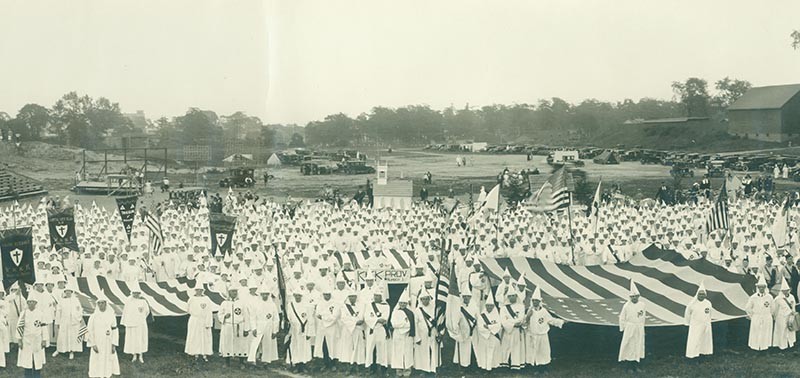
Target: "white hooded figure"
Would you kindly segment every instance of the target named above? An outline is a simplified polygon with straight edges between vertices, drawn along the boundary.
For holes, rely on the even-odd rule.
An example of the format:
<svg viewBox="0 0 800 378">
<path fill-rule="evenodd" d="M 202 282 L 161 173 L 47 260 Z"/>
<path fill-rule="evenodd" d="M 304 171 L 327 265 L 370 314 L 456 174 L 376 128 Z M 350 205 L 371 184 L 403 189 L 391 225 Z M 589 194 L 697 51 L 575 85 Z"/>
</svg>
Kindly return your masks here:
<svg viewBox="0 0 800 378">
<path fill-rule="evenodd" d="M 266 285 L 262 285 L 259 290 L 261 300 L 253 306 L 251 325 L 253 338 L 251 342 L 247 361 L 256 364 L 257 357 L 260 353 L 260 361 L 266 363 L 272 362 L 278 360 L 278 349 L 277 336 L 280 322 L 279 311 L 273 300 L 270 290 Z"/>
<path fill-rule="evenodd" d="M 414 349 L 414 369 L 430 373 L 434 373 L 439 365 L 439 343 L 437 339 L 438 333 L 434 319 L 435 311 L 435 305 L 433 301 L 431 293 L 427 290 L 423 289 L 418 298 L 418 305 L 415 312 L 416 324 L 416 337 Z"/>
<path fill-rule="evenodd" d="M 187 326 L 187 332 L 186 343 L 184 352 L 197 358 L 201 356 L 206 360 L 208 356 L 213 354 L 213 339 L 212 334 L 214 303 L 204 293 L 204 288 L 198 285 L 195 289 L 195 295 L 188 299 L 187 304 L 189 318 Z"/>
<path fill-rule="evenodd" d="M 41 370 L 45 363 L 45 347 L 47 343 L 47 327 L 48 323 L 47 318 L 47 314 L 38 307 L 38 299 L 34 296 L 30 296 L 26 301 L 27 307 L 22 311 L 18 321 L 17 328 L 20 335 L 20 344 L 18 356 L 17 366 L 27 370 Z"/>
<path fill-rule="evenodd" d="M 8 322 L 8 308 L 7 304 L 4 299 L 5 293 L 2 287 L 0 285 L 0 368 L 6 367 L 6 353 L 9 352 L 9 346 L 10 342 Z"/>
<path fill-rule="evenodd" d="M 793 347 L 796 341 L 796 331 L 790 330 L 788 324 L 789 318 L 794 312 L 796 302 L 790 291 L 790 287 L 784 277 L 780 286 L 780 291 L 774 300 L 773 305 L 774 329 L 772 341 L 772 346 L 777 347 L 782 350 Z"/>
<path fill-rule="evenodd" d="M 392 312 L 390 322 L 393 330 L 391 340 L 391 366 L 398 371 L 398 376 L 410 374 L 410 370 L 414 364 L 414 345 L 417 335 L 416 319 L 414 313 L 409 306 L 410 300 L 407 289 L 401 294 L 396 307 Z"/>
<path fill-rule="evenodd" d="M 748 344 L 751 349 L 756 350 L 767 350 L 772 344 L 773 329 L 772 306 L 774 299 L 767 291 L 767 284 L 763 276 L 760 276 L 756 284 L 757 291 L 749 299 L 745 308 L 747 316 L 750 320 L 750 327 Z"/>
<path fill-rule="evenodd" d="M 565 321 L 559 319 L 553 318 L 549 311 L 543 305 L 540 287 L 536 287 L 531 298 L 531 307 L 527 315 L 528 317 L 527 329 L 525 331 L 526 338 L 525 342 L 526 358 L 526 363 L 533 366 L 540 366 L 549 364 L 551 361 L 551 352 L 549 340 L 549 332 L 551 325 L 561 329 Z"/>
<path fill-rule="evenodd" d="M 109 305 L 107 298 L 101 296 L 97 298 L 95 311 L 90 317 L 87 326 L 87 346 L 91 348 L 89 363 L 89 377 L 109 377 L 113 375 L 119 375 L 120 371 L 117 352 L 116 349 L 119 343 L 119 335 L 116 315 Z"/>
<path fill-rule="evenodd" d="M 624 305 L 619 315 L 619 324 L 620 330 L 623 334 L 622 340 L 620 346 L 618 361 L 629 361 L 638 362 L 645 357 L 645 320 L 647 315 L 644 302 L 640 299 L 640 294 L 633 280 L 631 280 L 629 299 Z"/>
<path fill-rule="evenodd" d="M 700 283 L 695 298 L 687 305 L 685 313 L 685 323 L 689 327 L 686 348 L 686 357 L 691 358 L 695 358 L 701 355 L 709 355 L 713 354 L 713 340 L 711 320 L 712 305 L 706 297 L 707 293 L 704 284 Z"/>
<path fill-rule="evenodd" d="M 489 295 L 485 303 L 485 307 L 479 316 L 477 329 L 479 336 L 475 352 L 478 368 L 489 371 L 500 366 L 501 354 L 501 345 L 502 327 L 500 313 L 495 304 L 493 296 Z"/>
<path fill-rule="evenodd" d="M 143 353 L 147 352 L 149 343 L 148 342 L 149 333 L 148 331 L 147 318 L 150 314 L 150 308 L 146 299 L 141 296 L 142 291 L 138 282 L 132 282 L 128 284 L 131 296 L 126 299 L 123 310 L 120 323 L 125 327 L 125 335 L 124 352 L 132 355 L 132 362 L 138 357 L 139 361 L 144 364 Z"/>
</svg>

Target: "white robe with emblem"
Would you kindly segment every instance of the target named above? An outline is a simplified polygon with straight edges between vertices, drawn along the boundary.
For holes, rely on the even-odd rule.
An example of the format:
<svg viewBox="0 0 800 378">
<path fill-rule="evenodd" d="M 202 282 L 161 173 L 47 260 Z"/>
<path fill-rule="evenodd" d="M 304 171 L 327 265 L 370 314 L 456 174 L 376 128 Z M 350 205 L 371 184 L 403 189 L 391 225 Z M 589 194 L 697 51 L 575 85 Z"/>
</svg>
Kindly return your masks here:
<svg viewBox="0 0 800 378">
<path fill-rule="evenodd" d="M 750 327 L 748 344 L 751 349 L 756 350 L 767 350 L 772 344 L 773 329 L 772 306 L 774 299 L 768 292 L 762 294 L 756 293 L 750 296 L 745 308 L 750 320 Z"/>
<path fill-rule="evenodd" d="M 89 377 L 109 377 L 112 375 L 119 375 L 120 371 L 117 354 L 113 350 L 119 344 L 119 332 L 118 334 L 116 315 L 108 306 L 105 311 L 96 310 L 90 317 L 87 326 L 87 346 L 91 348 L 89 363 Z M 95 352 L 92 347 L 97 347 L 99 352 Z"/>
<path fill-rule="evenodd" d="M 624 304 L 619 316 L 619 324 L 620 330 L 623 334 L 619 352 L 618 361 L 634 361 L 638 362 L 645 357 L 645 326 L 646 312 L 644 302 L 640 300 L 635 304 L 629 301 Z"/>
<path fill-rule="evenodd" d="M 125 302 L 120 323 L 125 327 L 125 334 L 124 353 L 131 354 L 140 354 L 148 351 L 148 327 L 146 319 L 150 313 L 150 309 L 146 299 L 129 297 Z"/>
<path fill-rule="evenodd" d="M 685 323 L 689 326 L 686 349 L 686 357 L 693 358 L 703 355 L 709 355 L 713 354 L 713 339 L 711 321 L 711 315 L 712 305 L 708 299 L 701 301 L 695 299 L 686 307 L 685 316 Z"/>
<path fill-rule="evenodd" d="M 278 309 L 272 299 L 268 298 L 266 301 L 262 300 L 257 303 L 253 304 L 254 314 L 251 323 L 253 335 L 248 355 L 248 362 L 255 362 L 258 353 L 260 352 L 260 361 L 267 363 L 272 362 L 278 359 L 278 355 L 277 334 L 279 330 L 279 321 L 280 321 Z"/>
<path fill-rule="evenodd" d="M 189 317 L 187 327 L 187 334 L 185 346 L 185 353 L 191 355 L 203 355 L 207 356 L 213 354 L 212 328 L 213 322 L 213 303 L 206 295 L 201 296 L 193 296 L 187 301 L 187 305 Z"/>
</svg>

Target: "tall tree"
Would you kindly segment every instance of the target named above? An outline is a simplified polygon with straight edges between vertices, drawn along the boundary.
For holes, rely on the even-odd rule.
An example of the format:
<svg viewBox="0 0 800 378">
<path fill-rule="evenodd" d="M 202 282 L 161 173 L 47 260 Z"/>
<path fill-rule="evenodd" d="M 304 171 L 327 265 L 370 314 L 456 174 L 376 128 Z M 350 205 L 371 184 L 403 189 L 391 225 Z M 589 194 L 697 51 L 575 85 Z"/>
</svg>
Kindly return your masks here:
<svg viewBox="0 0 800 378">
<path fill-rule="evenodd" d="M 50 111 L 43 106 L 31 103 L 23 106 L 17 114 L 16 119 L 20 121 L 27 133 L 27 138 L 36 140 L 40 139 L 41 135 L 46 129 L 50 122 Z"/>
<path fill-rule="evenodd" d="M 672 88 L 674 93 L 681 101 L 684 105 L 686 110 L 686 115 L 690 117 L 705 117 L 709 115 L 708 109 L 710 97 L 708 92 L 706 80 L 698 78 L 692 77 L 683 82 L 672 82 Z"/>
<path fill-rule="evenodd" d="M 796 50 L 800 49 L 800 30 L 795 30 L 789 35 L 792 39 L 792 47 Z"/>
<path fill-rule="evenodd" d="M 217 126 L 207 111 L 203 111 L 197 108 L 190 108 L 185 115 L 176 117 L 175 122 L 175 126 L 177 130 L 186 144 L 192 144 L 207 145 L 219 139 L 222 135 L 222 129 Z"/>
<path fill-rule="evenodd" d="M 718 93 L 714 97 L 712 103 L 716 106 L 726 108 L 747 92 L 752 86 L 751 82 L 744 80 L 733 79 L 726 77 L 723 79 L 719 80 L 715 83 L 715 87 Z"/>
</svg>

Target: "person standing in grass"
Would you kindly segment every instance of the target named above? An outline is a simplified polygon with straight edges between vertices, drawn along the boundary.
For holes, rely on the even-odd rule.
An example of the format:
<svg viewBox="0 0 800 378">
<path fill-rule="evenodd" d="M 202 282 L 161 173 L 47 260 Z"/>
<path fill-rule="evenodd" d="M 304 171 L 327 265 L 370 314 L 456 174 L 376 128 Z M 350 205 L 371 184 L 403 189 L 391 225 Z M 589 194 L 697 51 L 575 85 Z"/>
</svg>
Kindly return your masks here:
<svg viewBox="0 0 800 378">
<path fill-rule="evenodd" d="M 124 352 L 132 355 L 132 362 L 136 361 L 137 357 L 140 363 L 144 363 L 142 354 L 148 351 L 148 331 L 147 318 L 150 314 L 150 309 L 147 300 L 141 297 L 141 289 L 138 282 L 128 284 L 131 295 L 125 302 L 121 320 L 121 324 L 125 326 L 125 337 Z"/>
<path fill-rule="evenodd" d="M 704 355 L 709 355 L 713 354 L 713 338 L 711 322 L 711 317 L 712 305 L 707 298 L 707 293 L 703 283 L 701 283 L 698 288 L 695 298 L 686 306 L 685 317 L 685 323 L 689 327 L 686 348 L 686 357 L 692 359 Z"/>
<path fill-rule="evenodd" d="M 77 336 L 83 320 L 83 310 L 79 300 L 73 294 L 75 288 L 68 286 L 63 289 L 62 297 L 57 304 L 55 321 L 58 328 L 56 340 L 56 350 L 51 356 L 56 357 L 60 353 L 69 353 L 69 360 L 74 359 L 74 352 L 79 352 L 83 351 L 83 345 Z"/>
<path fill-rule="evenodd" d="M 767 350 L 772 344 L 773 329 L 772 306 L 774 299 L 767 291 L 767 283 L 763 276 L 760 276 L 756 284 L 757 292 L 751 295 L 745 307 L 748 319 L 750 319 L 750 328 L 748 346 L 754 350 Z"/>
<path fill-rule="evenodd" d="M 120 370 L 116 348 L 119 343 L 119 335 L 116 316 L 113 310 L 108 308 L 108 301 L 105 297 L 101 296 L 96 299 L 96 307 L 94 313 L 90 316 L 87 328 L 87 344 L 91 349 L 89 361 L 89 370 L 88 375 L 92 378 L 107 378 L 113 375 L 120 375 Z"/>
<path fill-rule="evenodd" d="M 624 304 L 619 316 L 619 324 L 620 330 L 623 334 L 618 358 L 619 362 L 630 362 L 628 370 L 638 371 L 638 364 L 645 355 L 645 327 L 646 311 L 644 303 L 640 299 L 640 294 L 634 282 L 631 280 L 629 297 L 629 301 Z"/>
<path fill-rule="evenodd" d="M 17 324 L 17 329 L 20 336 L 17 366 L 25 369 L 25 377 L 31 377 L 32 378 L 41 377 L 41 371 L 45 363 L 45 348 L 47 345 L 48 327 L 48 316 L 38 306 L 38 297 L 31 294 L 26 301 L 27 307 L 21 314 Z"/>
<path fill-rule="evenodd" d="M 192 356 L 197 360 L 202 356 L 203 360 L 207 362 L 209 356 L 213 354 L 213 340 L 212 335 L 213 315 L 213 303 L 204 293 L 204 289 L 201 285 L 194 288 L 196 294 L 188 300 L 187 303 L 189 318 L 187 326 L 187 334 L 184 352 Z"/>
</svg>

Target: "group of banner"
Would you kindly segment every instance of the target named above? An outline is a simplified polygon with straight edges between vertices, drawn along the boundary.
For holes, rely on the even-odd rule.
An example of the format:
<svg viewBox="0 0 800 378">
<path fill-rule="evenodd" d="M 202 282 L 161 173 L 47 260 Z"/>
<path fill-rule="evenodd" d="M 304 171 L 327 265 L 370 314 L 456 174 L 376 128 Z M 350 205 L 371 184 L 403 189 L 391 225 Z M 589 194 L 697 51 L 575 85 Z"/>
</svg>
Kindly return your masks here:
<svg viewBox="0 0 800 378">
<path fill-rule="evenodd" d="M 33 253 L 32 227 L 25 227 L 5 230 L 0 230 L 0 263 L 2 263 L 2 284 L 6 288 L 18 281 L 29 283 L 35 282 L 35 263 Z M 47 213 L 50 239 L 51 245 L 54 250 L 68 249 L 74 251 L 79 251 L 75 220 L 75 212 L 74 207 L 59 209 L 48 209 Z M 212 212 L 209 217 L 209 223 L 212 243 L 211 255 L 231 253 L 233 236 L 236 226 L 237 217 Z M 131 237 L 133 226 L 136 216 L 137 196 L 115 198 L 119 215 L 129 242 Z M 161 241 L 160 224 L 155 229 L 158 234 L 154 236 Z M 159 215 L 148 217 L 158 223 Z M 155 230 L 150 228 L 151 234 Z"/>
</svg>

